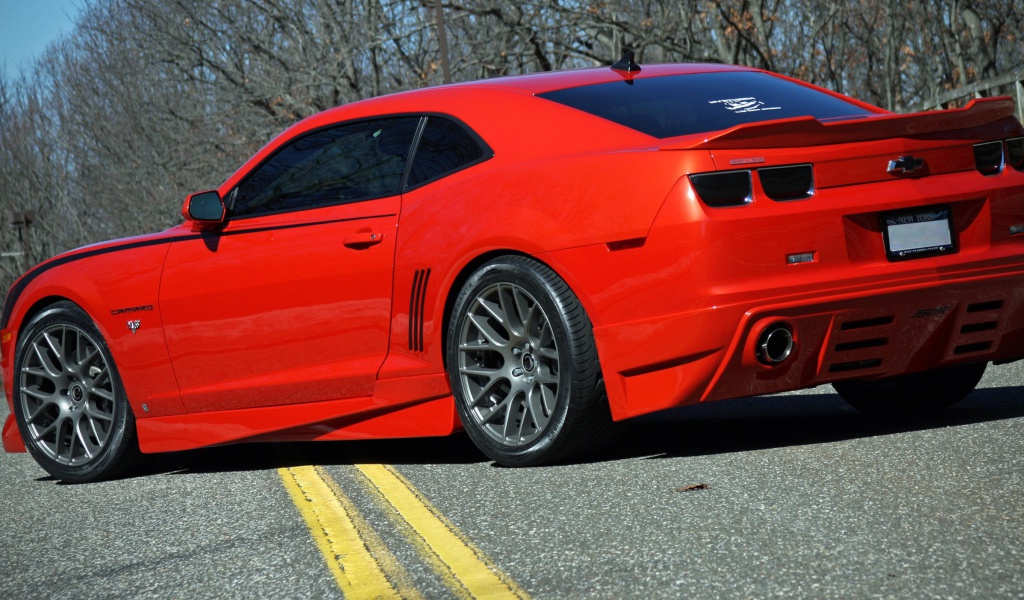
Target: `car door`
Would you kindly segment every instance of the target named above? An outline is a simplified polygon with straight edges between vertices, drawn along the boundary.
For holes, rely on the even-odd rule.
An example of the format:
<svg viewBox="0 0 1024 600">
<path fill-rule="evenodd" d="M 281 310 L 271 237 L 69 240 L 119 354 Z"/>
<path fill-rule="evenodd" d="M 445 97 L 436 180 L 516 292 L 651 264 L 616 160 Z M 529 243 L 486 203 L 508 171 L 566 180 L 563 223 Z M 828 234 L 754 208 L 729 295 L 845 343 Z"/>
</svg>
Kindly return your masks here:
<svg viewBox="0 0 1024 600">
<path fill-rule="evenodd" d="M 162 277 L 160 299 L 168 347 L 185 408 L 191 412 L 235 409 L 368 396 L 372 395 L 375 376 L 387 353 L 396 230 L 401 201 L 399 190 L 418 117 L 398 117 L 347 123 L 305 134 L 287 143 L 244 178 L 228 195 L 229 220 L 222 230 L 198 235 L 172 243 Z"/>
</svg>

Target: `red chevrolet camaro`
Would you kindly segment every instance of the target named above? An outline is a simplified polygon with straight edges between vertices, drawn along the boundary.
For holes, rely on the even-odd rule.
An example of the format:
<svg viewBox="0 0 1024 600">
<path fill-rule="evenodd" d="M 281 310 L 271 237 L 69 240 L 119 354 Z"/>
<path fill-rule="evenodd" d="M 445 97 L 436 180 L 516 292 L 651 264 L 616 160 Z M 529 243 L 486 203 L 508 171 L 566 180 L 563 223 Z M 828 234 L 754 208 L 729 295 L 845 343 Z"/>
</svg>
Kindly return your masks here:
<svg viewBox="0 0 1024 600">
<path fill-rule="evenodd" d="M 594 443 L 612 421 L 699 402 L 779 392 L 831 383 L 842 397 L 865 412 L 905 413 L 951 405 L 974 389 L 988 363 L 1024 359 L 1024 133 L 1009 98 L 976 99 L 963 109 L 898 115 L 804 83 L 758 70 L 714 64 L 637 66 L 627 59 L 612 67 L 511 77 L 399 93 L 338 107 L 301 121 L 272 141 L 215 190 L 189 196 L 183 206 L 184 223 L 165 232 L 89 246 L 54 257 L 26 273 L 11 287 L 2 315 L 3 380 L 11 412 L 2 430 L 5 450 L 28 451 L 53 477 L 72 482 L 115 476 L 142 454 L 245 441 L 341 440 L 446 435 L 463 428 L 484 454 L 504 465 L 531 465 L 566 459 Z"/>
</svg>

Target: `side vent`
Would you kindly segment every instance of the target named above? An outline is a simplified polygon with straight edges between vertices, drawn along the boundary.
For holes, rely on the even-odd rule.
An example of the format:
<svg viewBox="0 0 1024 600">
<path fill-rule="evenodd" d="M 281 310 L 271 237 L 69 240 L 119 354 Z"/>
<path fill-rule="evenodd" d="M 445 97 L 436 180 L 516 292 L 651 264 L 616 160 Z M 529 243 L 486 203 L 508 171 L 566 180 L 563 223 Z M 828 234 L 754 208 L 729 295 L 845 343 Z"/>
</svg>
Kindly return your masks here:
<svg viewBox="0 0 1024 600">
<path fill-rule="evenodd" d="M 760 181 L 767 196 L 776 201 L 785 201 L 806 199 L 812 196 L 814 191 L 813 184 L 813 170 L 810 164 L 803 165 L 763 168 L 757 170 Z"/>
<path fill-rule="evenodd" d="M 413 284 L 410 299 L 409 317 L 408 346 L 411 351 L 423 352 L 423 329 L 425 298 L 431 270 L 429 268 L 415 271 Z"/>
</svg>

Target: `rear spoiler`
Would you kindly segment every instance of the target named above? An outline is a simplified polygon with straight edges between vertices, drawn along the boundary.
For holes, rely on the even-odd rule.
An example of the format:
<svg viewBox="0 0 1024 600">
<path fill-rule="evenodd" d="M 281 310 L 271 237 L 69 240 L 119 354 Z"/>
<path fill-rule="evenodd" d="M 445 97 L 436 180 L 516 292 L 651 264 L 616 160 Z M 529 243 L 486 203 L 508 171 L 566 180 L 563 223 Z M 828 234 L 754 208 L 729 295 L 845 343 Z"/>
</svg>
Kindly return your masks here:
<svg viewBox="0 0 1024 600">
<path fill-rule="evenodd" d="M 788 147 L 804 147 L 920 135 L 975 127 L 992 123 L 1014 115 L 1014 102 L 1008 95 L 998 97 L 973 99 L 964 108 L 906 114 L 889 114 L 839 121 L 823 122 L 808 116 L 746 124 L 703 135 L 690 135 L 664 139 L 659 150 L 705 149 L 742 149 Z M 1013 135 L 1021 135 L 1024 131 L 1018 122 Z"/>
</svg>

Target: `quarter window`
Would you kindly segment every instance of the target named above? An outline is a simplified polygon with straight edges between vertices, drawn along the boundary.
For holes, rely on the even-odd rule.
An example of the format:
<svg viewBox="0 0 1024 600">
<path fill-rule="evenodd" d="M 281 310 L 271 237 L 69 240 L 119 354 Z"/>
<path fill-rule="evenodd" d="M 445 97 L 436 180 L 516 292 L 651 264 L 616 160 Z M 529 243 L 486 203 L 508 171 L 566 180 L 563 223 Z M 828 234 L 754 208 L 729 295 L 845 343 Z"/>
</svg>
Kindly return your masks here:
<svg viewBox="0 0 1024 600">
<path fill-rule="evenodd" d="M 480 142 L 457 122 L 443 117 L 429 116 L 419 140 L 408 180 L 407 187 L 413 187 L 432 181 L 478 162 L 493 154 Z"/>
<path fill-rule="evenodd" d="M 286 145 L 245 179 L 235 193 L 232 215 L 247 216 L 313 208 L 354 202 L 393 195 L 399 193 L 411 144 L 420 119 L 417 115 L 361 121 L 312 132 Z"/>
</svg>

